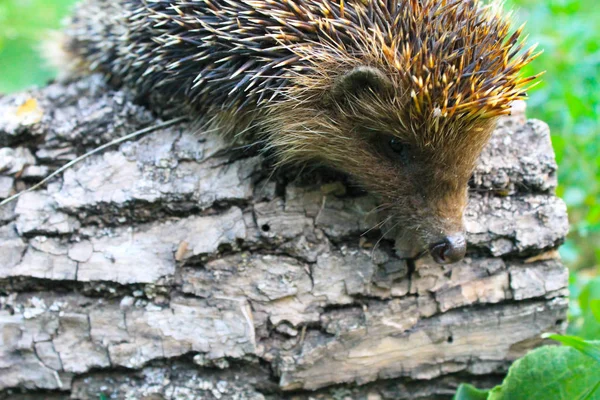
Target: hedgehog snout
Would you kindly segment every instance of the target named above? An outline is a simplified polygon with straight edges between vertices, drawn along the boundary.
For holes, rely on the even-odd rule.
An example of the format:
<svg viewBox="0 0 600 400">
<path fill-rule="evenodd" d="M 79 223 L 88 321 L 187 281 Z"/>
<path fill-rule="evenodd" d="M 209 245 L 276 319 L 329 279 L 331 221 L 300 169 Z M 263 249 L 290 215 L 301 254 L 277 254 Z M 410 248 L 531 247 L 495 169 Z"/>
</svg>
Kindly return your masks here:
<svg viewBox="0 0 600 400">
<path fill-rule="evenodd" d="M 466 241 L 465 236 L 461 233 L 456 233 L 445 237 L 442 241 L 433 244 L 429 246 L 429 251 L 434 261 L 440 264 L 449 264 L 457 262 L 464 258 L 466 251 Z"/>
</svg>

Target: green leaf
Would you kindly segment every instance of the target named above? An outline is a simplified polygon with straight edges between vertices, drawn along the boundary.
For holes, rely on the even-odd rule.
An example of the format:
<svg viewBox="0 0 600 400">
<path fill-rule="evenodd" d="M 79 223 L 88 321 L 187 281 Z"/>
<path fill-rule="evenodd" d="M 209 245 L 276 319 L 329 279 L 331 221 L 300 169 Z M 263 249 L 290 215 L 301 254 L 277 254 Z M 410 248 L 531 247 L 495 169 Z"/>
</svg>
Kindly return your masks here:
<svg viewBox="0 0 600 400">
<path fill-rule="evenodd" d="M 583 396 L 582 400 L 590 400 L 596 398 L 596 397 L 600 391 L 600 381 L 599 381 L 594 388 L 592 388 L 588 394 L 584 397 Z"/>
<path fill-rule="evenodd" d="M 454 395 L 453 400 L 486 400 L 488 397 L 489 390 L 481 390 L 469 384 L 461 384 L 457 390 L 456 394 Z"/>
<path fill-rule="evenodd" d="M 552 334 L 543 335 L 544 338 L 549 338 L 560 342 L 565 345 L 569 346 L 594 359 L 600 364 L 600 341 L 586 341 L 582 339 L 575 336 L 562 335 Z"/>
<path fill-rule="evenodd" d="M 595 359 L 584 354 L 570 347 L 545 346 L 532 351 L 512 365 L 502 385 L 495 388 L 490 392 L 488 400 L 529 400 L 533 399 L 556 400 L 600 400 L 600 393 L 597 386 L 600 381 L 600 369 Z"/>
</svg>

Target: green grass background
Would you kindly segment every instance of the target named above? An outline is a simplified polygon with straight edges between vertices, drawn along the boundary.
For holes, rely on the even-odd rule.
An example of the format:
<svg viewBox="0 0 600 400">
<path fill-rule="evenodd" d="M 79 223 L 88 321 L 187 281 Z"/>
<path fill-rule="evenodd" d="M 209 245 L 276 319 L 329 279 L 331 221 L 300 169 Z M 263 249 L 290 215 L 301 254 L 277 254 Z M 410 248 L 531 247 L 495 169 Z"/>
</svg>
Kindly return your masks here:
<svg viewBox="0 0 600 400">
<path fill-rule="evenodd" d="M 571 286 L 572 296 L 570 329 L 572 333 L 581 333 L 585 322 L 585 300 L 600 296 L 600 226 L 600 30 L 597 26 L 600 20 L 600 8 L 595 0 L 507 0 L 505 8 L 514 9 L 517 22 L 527 21 L 526 32 L 530 33 L 532 42 L 538 42 L 545 53 L 532 64 L 525 73 L 533 73 L 543 70 L 547 71 L 542 83 L 530 93 L 528 116 L 546 121 L 551 127 L 554 146 L 560 168 L 558 193 L 566 202 L 569 207 L 571 230 L 567 243 L 561 248 L 561 254 L 571 270 Z M 61 19 L 67 14 L 74 0 L 0 0 L 0 93 L 21 90 L 33 85 L 44 85 L 55 73 L 43 64 L 37 50 L 48 28 L 59 28 Z M 600 334 L 600 324 L 592 330 Z"/>
</svg>

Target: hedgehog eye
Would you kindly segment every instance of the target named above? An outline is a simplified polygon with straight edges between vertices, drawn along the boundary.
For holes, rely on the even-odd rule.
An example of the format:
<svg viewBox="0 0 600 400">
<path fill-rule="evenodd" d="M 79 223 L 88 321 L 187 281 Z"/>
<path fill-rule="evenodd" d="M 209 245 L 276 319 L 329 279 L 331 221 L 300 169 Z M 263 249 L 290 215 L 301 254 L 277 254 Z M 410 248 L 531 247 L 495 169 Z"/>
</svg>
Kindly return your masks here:
<svg viewBox="0 0 600 400">
<path fill-rule="evenodd" d="M 405 166 L 410 164 L 415 161 L 415 156 L 414 151 L 409 144 L 395 137 L 388 137 L 387 142 L 387 152 L 389 157 Z"/>
<path fill-rule="evenodd" d="M 404 155 L 406 149 L 406 145 L 400 140 L 396 138 L 391 138 L 389 141 L 389 145 L 392 151 L 399 155 Z"/>
</svg>

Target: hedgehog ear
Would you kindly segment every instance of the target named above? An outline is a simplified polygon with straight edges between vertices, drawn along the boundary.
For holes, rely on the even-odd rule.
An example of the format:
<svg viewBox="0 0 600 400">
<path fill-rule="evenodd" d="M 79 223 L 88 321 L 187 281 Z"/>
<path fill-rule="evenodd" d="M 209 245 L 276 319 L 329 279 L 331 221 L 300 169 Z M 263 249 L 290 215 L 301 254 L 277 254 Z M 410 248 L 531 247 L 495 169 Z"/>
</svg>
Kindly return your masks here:
<svg viewBox="0 0 600 400">
<path fill-rule="evenodd" d="M 392 82 L 388 76 L 378 68 L 366 66 L 360 66 L 351 70 L 337 79 L 332 88 L 332 94 L 335 99 L 340 100 L 344 100 L 353 97 L 357 97 L 362 93 L 371 90 L 376 93 L 382 93 L 389 90 L 392 86 Z"/>
</svg>

